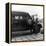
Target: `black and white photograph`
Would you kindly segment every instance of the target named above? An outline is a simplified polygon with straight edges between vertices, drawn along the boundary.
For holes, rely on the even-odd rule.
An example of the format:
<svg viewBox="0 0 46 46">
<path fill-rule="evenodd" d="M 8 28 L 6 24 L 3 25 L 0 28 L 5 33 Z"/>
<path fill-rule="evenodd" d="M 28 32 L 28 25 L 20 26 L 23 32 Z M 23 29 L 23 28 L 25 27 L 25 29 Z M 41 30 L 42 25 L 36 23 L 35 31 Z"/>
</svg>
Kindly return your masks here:
<svg viewBox="0 0 46 46">
<path fill-rule="evenodd" d="M 46 0 L 0 0 L 0 46 L 46 46 Z"/>
<path fill-rule="evenodd" d="M 11 16 L 12 14 L 11 21 L 11 41 L 14 42 L 15 41 L 16 42 L 29 41 L 43 41 L 44 39 L 44 16 L 43 18 L 44 15 L 43 10 L 44 12 L 43 8 L 44 9 L 42 5 L 40 6 L 41 5 L 37 5 L 29 4 L 31 5 L 27 4 L 12 4 L 11 7 Z"/>
</svg>

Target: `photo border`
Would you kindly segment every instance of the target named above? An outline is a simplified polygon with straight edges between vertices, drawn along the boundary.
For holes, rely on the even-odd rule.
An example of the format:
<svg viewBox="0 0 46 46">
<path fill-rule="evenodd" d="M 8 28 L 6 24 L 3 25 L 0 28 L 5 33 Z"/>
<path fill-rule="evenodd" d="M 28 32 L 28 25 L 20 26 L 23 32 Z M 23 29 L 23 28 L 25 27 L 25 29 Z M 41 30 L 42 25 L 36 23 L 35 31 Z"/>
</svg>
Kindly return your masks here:
<svg viewBox="0 0 46 46">
<path fill-rule="evenodd" d="M 44 5 L 36 4 L 28 4 L 16 3 L 12 3 L 10 4 L 11 8 L 10 7 L 11 11 L 10 9 L 11 19 L 11 24 L 12 22 L 12 16 L 11 12 L 12 8 L 12 5 L 22 5 L 33 6 L 42 6 L 43 8 L 43 29 L 45 29 L 44 25 L 45 27 L 44 18 L 45 20 L 44 13 L 45 13 L 44 10 Z M 31 42 L 40 41 L 44 41 L 44 36 L 45 32 L 43 35 L 43 40 L 32 40 L 20 41 L 11 41 L 10 39 L 11 43 L 16 42 Z M 12 31 L 11 33 L 11 38 L 12 36 Z M 12 26 L 11 27 L 12 29 Z"/>
</svg>

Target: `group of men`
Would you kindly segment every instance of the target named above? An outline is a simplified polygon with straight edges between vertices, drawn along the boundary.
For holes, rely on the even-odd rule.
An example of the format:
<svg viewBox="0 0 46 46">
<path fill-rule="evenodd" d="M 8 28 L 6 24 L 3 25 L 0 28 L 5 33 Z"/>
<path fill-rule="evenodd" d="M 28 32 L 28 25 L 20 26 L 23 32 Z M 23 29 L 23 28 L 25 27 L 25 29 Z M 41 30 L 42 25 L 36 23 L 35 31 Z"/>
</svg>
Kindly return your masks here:
<svg viewBox="0 0 46 46">
<path fill-rule="evenodd" d="M 42 26 L 39 21 L 38 18 L 34 18 L 34 16 L 30 19 L 28 19 L 28 24 L 30 25 L 28 25 L 31 32 L 31 33 L 35 33 L 35 34 L 39 33 L 42 27 Z"/>
</svg>

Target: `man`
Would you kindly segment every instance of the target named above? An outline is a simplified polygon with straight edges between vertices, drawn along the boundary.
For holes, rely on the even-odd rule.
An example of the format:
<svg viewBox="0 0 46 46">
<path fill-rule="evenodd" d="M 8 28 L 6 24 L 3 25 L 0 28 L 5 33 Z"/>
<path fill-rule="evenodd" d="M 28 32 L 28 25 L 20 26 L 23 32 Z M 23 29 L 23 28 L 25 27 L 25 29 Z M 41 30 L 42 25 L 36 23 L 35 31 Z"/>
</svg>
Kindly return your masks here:
<svg viewBox="0 0 46 46">
<path fill-rule="evenodd" d="M 33 32 L 32 33 L 33 28 L 33 24 L 32 21 L 33 23 L 32 18 L 31 18 L 29 19 L 28 19 L 27 23 L 28 21 L 28 25 L 31 35 Z"/>
<path fill-rule="evenodd" d="M 37 34 L 38 32 L 39 34 L 41 27 L 42 29 L 42 26 L 38 20 L 38 18 L 37 18 L 33 26 L 33 33 Z"/>
</svg>

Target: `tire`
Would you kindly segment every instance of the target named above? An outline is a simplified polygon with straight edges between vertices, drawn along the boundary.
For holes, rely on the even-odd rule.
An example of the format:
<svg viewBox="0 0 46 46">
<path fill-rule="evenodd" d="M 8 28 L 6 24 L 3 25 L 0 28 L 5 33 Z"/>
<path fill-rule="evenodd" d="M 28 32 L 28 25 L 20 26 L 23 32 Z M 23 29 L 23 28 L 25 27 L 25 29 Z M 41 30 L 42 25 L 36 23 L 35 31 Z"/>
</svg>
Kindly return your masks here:
<svg viewBox="0 0 46 46">
<path fill-rule="evenodd" d="M 33 29 L 33 33 L 36 34 L 40 32 L 40 29 L 34 30 L 36 29 Z"/>
</svg>

